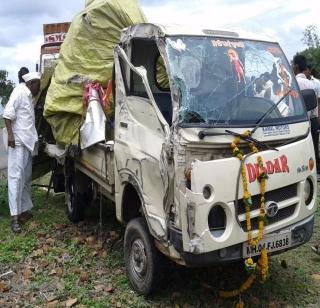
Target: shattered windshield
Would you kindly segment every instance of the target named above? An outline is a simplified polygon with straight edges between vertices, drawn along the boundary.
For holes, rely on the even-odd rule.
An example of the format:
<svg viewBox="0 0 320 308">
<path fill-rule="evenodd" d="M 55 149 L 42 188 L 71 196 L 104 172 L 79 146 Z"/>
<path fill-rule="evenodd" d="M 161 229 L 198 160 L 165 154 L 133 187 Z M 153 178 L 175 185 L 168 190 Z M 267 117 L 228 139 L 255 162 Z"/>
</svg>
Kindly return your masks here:
<svg viewBox="0 0 320 308">
<path fill-rule="evenodd" d="M 179 120 L 180 124 L 208 126 L 252 126 L 275 104 L 284 96 L 287 95 L 264 121 L 264 125 L 290 123 L 307 120 L 307 115 L 289 64 L 278 44 L 246 40 L 208 37 L 171 37 L 166 39 L 168 59 L 172 81 L 180 91 L 180 99 Z"/>
</svg>

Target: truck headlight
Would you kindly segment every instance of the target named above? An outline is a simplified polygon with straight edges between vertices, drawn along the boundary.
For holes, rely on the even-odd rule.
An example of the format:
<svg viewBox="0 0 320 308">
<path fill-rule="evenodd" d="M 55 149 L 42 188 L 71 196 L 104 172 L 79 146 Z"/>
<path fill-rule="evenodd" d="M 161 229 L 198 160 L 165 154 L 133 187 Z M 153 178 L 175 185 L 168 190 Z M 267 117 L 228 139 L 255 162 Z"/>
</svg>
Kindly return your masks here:
<svg viewBox="0 0 320 308">
<path fill-rule="evenodd" d="M 304 196 L 305 204 L 308 205 L 309 205 L 312 200 L 314 191 L 314 188 L 312 180 L 309 178 L 307 178 L 304 185 Z"/>
</svg>

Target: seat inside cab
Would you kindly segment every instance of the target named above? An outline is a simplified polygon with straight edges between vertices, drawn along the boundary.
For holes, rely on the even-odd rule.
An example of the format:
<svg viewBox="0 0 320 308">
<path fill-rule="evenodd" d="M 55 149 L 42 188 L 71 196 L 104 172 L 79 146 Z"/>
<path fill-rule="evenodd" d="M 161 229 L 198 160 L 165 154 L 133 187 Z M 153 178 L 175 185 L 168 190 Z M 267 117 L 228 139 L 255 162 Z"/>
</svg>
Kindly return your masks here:
<svg viewBox="0 0 320 308">
<path fill-rule="evenodd" d="M 161 57 L 157 46 L 155 40 L 151 39 L 134 39 L 132 42 L 131 63 L 136 67 L 142 66 L 146 68 L 147 72 L 148 81 L 156 103 L 163 116 L 169 125 L 171 126 L 172 122 L 172 103 L 171 94 L 168 82 L 167 75 L 163 61 Z M 136 74 L 132 74 L 130 79 L 131 81 L 130 89 L 131 89 L 130 94 L 135 96 L 148 97 L 145 88 L 140 79 Z"/>
</svg>

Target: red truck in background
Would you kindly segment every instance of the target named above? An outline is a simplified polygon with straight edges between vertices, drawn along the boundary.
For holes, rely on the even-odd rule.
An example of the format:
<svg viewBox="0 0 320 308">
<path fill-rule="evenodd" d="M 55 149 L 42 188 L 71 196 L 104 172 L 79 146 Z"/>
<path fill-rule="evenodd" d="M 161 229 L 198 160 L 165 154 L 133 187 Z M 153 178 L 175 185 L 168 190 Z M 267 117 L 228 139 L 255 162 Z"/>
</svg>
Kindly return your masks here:
<svg viewBox="0 0 320 308">
<path fill-rule="evenodd" d="M 44 43 L 41 47 L 40 56 L 40 67 L 37 69 L 43 74 L 47 68 L 53 68 L 59 55 L 60 47 L 64 40 L 67 34 L 68 30 L 70 26 L 70 22 L 65 22 L 61 23 L 57 23 L 45 24 L 43 25 Z"/>
<path fill-rule="evenodd" d="M 54 141 L 53 135 L 50 127 L 43 117 L 43 112 L 45 101 L 47 91 L 58 59 L 61 46 L 66 36 L 70 26 L 70 22 L 65 22 L 61 23 L 43 24 L 44 44 L 41 46 L 39 64 L 36 65 L 36 70 L 42 73 L 41 82 L 41 91 L 35 103 L 35 118 L 36 126 L 39 136 L 39 151 L 38 156 L 34 157 L 33 162 L 33 179 L 40 177 L 51 171 L 53 162 L 44 152 L 44 146 L 42 141 L 43 139 L 48 140 L 49 143 Z"/>
</svg>

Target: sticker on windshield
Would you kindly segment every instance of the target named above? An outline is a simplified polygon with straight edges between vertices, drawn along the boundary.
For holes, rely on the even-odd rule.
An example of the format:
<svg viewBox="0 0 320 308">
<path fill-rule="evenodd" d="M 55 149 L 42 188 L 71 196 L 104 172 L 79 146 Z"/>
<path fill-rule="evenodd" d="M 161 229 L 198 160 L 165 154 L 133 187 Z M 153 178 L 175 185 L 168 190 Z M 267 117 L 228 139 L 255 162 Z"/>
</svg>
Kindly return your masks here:
<svg viewBox="0 0 320 308">
<path fill-rule="evenodd" d="M 274 126 L 262 127 L 263 133 L 265 137 L 270 136 L 274 136 L 285 135 L 290 134 L 290 130 L 289 125 L 285 124 L 287 125 L 280 125 Z"/>
<path fill-rule="evenodd" d="M 239 84 L 242 80 L 245 84 L 246 82 L 245 80 L 244 67 L 241 61 L 237 52 L 233 49 L 229 49 L 227 53 L 234 68 L 237 74 L 237 77 Z"/>
<path fill-rule="evenodd" d="M 272 55 L 277 56 L 277 55 L 281 55 L 281 53 L 282 53 L 280 48 L 272 46 L 270 48 L 269 46 L 266 50 L 272 54 Z"/>
<path fill-rule="evenodd" d="M 220 47 L 235 48 L 233 49 L 239 48 L 243 48 L 245 47 L 243 42 L 239 41 L 221 40 L 217 39 L 219 40 L 212 40 L 212 43 L 214 47 Z"/>
<path fill-rule="evenodd" d="M 175 41 L 168 39 L 168 43 L 170 44 L 172 48 L 176 50 L 182 52 L 180 51 L 185 51 L 186 49 L 186 45 L 181 39 L 177 39 L 177 41 Z"/>
</svg>

